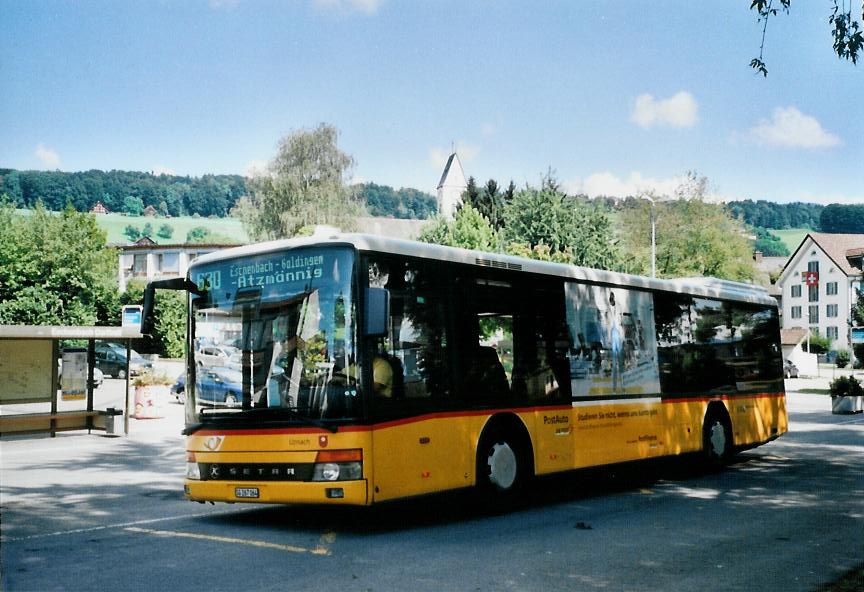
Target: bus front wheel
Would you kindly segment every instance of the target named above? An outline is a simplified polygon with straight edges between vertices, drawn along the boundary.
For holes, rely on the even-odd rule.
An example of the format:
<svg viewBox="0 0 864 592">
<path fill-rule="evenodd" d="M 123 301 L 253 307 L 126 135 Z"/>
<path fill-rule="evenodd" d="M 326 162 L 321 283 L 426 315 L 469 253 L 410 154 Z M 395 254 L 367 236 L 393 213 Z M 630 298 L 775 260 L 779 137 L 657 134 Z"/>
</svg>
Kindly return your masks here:
<svg viewBox="0 0 864 592">
<path fill-rule="evenodd" d="M 710 466 L 715 467 L 719 467 L 727 463 L 732 453 L 732 430 L 727 417 L 722 414 L 717 412 L 713 412 L 706 416 L 703 428 L 703 449 L 704 455 Z"/>
</svg>

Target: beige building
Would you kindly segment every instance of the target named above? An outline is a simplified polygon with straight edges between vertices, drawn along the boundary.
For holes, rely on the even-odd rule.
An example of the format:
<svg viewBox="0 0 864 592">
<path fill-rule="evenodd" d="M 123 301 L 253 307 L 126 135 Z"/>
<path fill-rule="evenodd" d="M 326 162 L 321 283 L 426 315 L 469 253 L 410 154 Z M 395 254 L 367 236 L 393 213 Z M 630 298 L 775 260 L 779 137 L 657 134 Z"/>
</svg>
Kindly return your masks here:
<svg viewBox="0 0 864 592">
<path fill-rule="evenodd" d="M 199 256 L 217 250 L 238 245 L 212 244 L 168 244 L 160 245 L 147 238 L 142 238 L 132 244 L 116 246 L 119 252 L 119 265 L 118 278 L 119 288 L 121 292 L 125 291 L 130 280 L 139 280 L 146 282 L 161 279 L 167 279 L 179 277 L 185 277 L 190 263 Z"/>
</svg>

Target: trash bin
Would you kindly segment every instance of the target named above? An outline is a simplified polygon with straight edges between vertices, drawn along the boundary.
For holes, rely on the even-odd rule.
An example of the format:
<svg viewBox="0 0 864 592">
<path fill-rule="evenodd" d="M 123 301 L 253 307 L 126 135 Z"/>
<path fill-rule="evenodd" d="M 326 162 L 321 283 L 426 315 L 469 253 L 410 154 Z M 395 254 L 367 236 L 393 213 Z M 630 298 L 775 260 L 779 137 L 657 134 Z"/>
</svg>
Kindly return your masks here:
<svg viewBox="0 0 864 592">
<path fill-rule="evenodd" d="M 123 410 L 110 407 L 105 410 L 105 429 L 106 435 L 118 435 L 122 431 L 123 421 Z"/>
</svg>

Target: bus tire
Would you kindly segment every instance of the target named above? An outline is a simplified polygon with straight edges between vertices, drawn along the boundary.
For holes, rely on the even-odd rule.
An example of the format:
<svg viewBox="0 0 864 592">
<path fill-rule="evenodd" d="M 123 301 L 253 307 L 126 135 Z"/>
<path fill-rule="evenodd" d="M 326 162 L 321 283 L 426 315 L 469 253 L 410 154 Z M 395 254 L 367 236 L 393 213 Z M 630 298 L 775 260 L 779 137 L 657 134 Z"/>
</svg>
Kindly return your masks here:
<svg viewBox="0 0 864 592">
<path fill-rule="evenodd" d="M 521 497 L 532 472 L 530 444 L 527 435 L 506 426 L 491 426 L 484 431 L 480 439 L 477 452 L 477 489 L 483 504 L 494 510 L 510 509 Z"/>
<path fill-rule="evenodd" d="M 709 407 L 703 426 L 702 434 L 703 444 L 703 455 L 710 467 L 719 468 L 727 464 L 733 453 L 733 440 L 731 424 L 727 413 Z"/>
</svg>

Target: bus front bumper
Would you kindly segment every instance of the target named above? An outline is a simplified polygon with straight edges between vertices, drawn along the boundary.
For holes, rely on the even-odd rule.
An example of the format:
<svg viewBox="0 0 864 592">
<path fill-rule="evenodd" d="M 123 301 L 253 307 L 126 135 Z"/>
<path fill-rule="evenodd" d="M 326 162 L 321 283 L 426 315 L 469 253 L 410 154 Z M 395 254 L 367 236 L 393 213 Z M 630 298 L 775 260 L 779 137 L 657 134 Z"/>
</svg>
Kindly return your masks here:
<svg viewBox="0 0 864 592">
<path fill-rule="evenodd" d="M 367 480 L 318 482 L 226 481 L 209 480 L 205 481 L 186 479 L 184 483 L 184 489 L 187 500 L 203 502 L 254 503 L 318 504 L 369 505 Z"/>
</svg>

